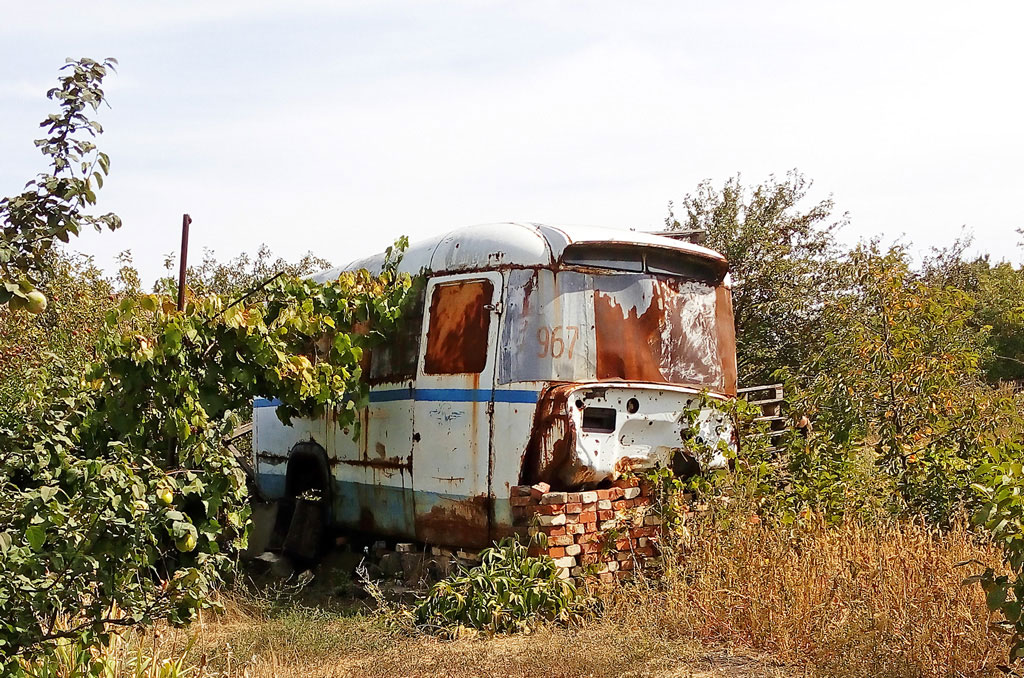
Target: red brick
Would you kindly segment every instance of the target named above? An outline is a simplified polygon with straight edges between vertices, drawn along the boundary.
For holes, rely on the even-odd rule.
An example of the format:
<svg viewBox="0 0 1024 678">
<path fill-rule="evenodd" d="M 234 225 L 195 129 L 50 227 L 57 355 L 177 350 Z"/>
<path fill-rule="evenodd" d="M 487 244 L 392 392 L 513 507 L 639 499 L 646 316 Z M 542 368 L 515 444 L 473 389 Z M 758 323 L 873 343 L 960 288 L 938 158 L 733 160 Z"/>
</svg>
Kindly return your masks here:
<svg viewBox="0 0 1024 678">
<path fill-rule="evenodd" d="M 642 496 L 634 499 L 633 504 L 635 507 L 640 506 L 647 506 L 651 504 L 651 498 Z"/>
<path fill-rule="evenodd" d="M 635 553 L 640 556 L 649 557 L 653 557 L 657 554 L 655 550 L 652 546 L 648 546 L 644 547 L 638 547 L 635 549 Z"/>
<path fill-rule="evenodd" d="M 622 551 L 629 551 L 632 547 L 636 545 L 633 540 L 627 539 L 619 539 L 615 541 L 615 549 Z"/>
<path fill-rule="evenodd" d="M 537 505 L 533 507 L 533 513 L 541 515 L 555 515 L 563 512 L 561 505 Z"/>
<path fill-rule="evenodd" d="M 607 510 L 601 510 L 596 512 L 597 518 L 600 521 L 612 520 L 615 516 L 615 512 L 609 509 Z"/>
<path fill-rule="evenodd" d="M 615 582 L 615 577 L 614 573 L 610 572 L 604 572 L 599 574 L 599 576 L 601 583 L 609 584 Z"/>
<path fill-rule="evenodd" d="M 564 505 L 564 512 L 571 514 L 580 513 L 583 511 L 583 507 L 581 503 L 570 503 Z"/>
<path fill-rule="evenodd" d="M 561 546 L 554 546 L 556 547 L 551 547 L 547 550 L 547 554 L 553 559 L 565 557 L 565 548 Z"/>
<path fill-rule="evenodd" d="M 585 529 L 583 525 L 577 523 L 575 524 L 568 524 L 564 526 L 566 534 L 573 535 L 584 535 Z"/>
<path fill-rule="evenodd" d="M 610 499 L 610 489 L 596 489 L 597 497 L 598 501 L 602 500 L 606 500 Z"/>
<path fill-rule="evenodd" d="M 617 487 L 613 487 L 609 489 L 609 494 L 608 498 L 613 501 L 619 500 L 623 498 L 623 492 L 622 488 Z"/>
<path fill-rule="evenodd" d="M 632 528 L 629 532 L 630 538 L 647 537 L 651 537 L 656 535 L 658 531 L 658 528 L 654 526 L 645 526 L 647 527 Z"/>
<path fill-rule="evenodd" d="M 521 486 L 514 486 L 510 488 L 510 497 L 519 497 L 530 496 L 531 492 L 530 486 L 523 485 Z"/>
<path fill-rule="evenodd" d="M 512 496 L 509 501 L 511 506 L 516 507 L 521 507 L 530 505 L 533 501 L 530 496 Z"/>
<path fill-rule="evenodd" d="M 594 553 L 584 553 L 578 556 L 578 561 L 580 565 L 592 565 L 598 563 L 598 555 Z"/>
<path fill-rule="evenodd" d="M 614 510 L 627 510 L 633 506 L 633 501 L 631 500 L 620 499 L 613 501 L 612 506 Z"/>
<path fill-rule="evenodd" d="M 530 493 L 533 498 L 538 500 L 545 494 L 549 492 L 551 488 L 549 484 L 544 482 L 540 482 L 530 487 Z"/>
<path fill-rule="evenodd" d="M 613 486 L 620 488 L 633 487 L 639 487 L 639 479 L 635 478 L 620 478 L 613 482 Z"/>
<path fill-rule="evenodd" d="M 598 519 L 596 512 L 591 511 L 579 514 L 579 523 L 596 523 Z"/>
<path fill-rule="evenodd" d="M 634 569 L 634 561 L 630 560 L 619 561 L 619 571 L 626 571 Z"/>
<path fill-rule="evenodd" d="M 574 543 L 573 536 L 569 535 L 563 535 L 559 536 L 554 536 L 548 539 L 549 546 L 566 546 Z"/>
<path fill-rule="evenodd" d="M 582 544 L 594 542 L 601 540 L 601 535 L 595 532 L 591 532 L 580 535 L 576 538 L 576 542 Z"/>
<path fill-rule="evenodd" d="M 581 492 L 568 492 L 566 502 L 571 504 L 574 503 L 581 503 Z"/>
<path fill-rule="evenodd" d="M 549 526 L 541 528 L 544 533 L 550 537 L 555 537 L 562 536 L 567 534 L 567 530 L 566 526 L 562 525 L 563 526 Z"/>
</svg>

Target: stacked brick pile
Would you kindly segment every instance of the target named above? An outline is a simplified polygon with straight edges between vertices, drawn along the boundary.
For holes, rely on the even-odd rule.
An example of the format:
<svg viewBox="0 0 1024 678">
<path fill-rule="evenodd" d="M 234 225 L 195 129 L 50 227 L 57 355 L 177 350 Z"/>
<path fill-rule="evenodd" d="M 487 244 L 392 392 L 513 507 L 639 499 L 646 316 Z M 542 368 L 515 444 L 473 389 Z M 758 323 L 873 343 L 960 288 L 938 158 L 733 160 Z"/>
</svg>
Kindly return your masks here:
<svg viewBox="0 0 1024 678">
<path fill-rule="evenodd" d="M 563 577 L 585 578 L 592 577 L 607 582 L 631 577 L 636 570 L 660 564 L 658 546 L 661 518 L 653 512 L 649 488 L 634 478 L 617 480 L 610 488 L 587 491 L 569 492 L 552 491 L 547 483 L 511 488 L 510 498 L 515 524 L 533 537 L 543 534 L 546 538 L 531 538 L 531 555 L 546 554 L 553 559 Z"/>
</svg>

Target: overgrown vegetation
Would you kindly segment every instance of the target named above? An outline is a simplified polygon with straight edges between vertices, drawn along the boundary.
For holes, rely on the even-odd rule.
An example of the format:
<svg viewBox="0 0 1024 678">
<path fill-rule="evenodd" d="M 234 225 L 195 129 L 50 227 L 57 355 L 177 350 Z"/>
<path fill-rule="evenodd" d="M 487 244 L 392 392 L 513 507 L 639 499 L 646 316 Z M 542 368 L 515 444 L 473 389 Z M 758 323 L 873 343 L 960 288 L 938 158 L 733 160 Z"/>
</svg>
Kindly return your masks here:
<svg viewBox="0 0 1024 678">
<path fill-rule="evenodd" d="M 963 242 L 937 254 L 916 272 L 902 247 L 882 251 L 875 243 L 863 244 L 828 261 L 829 285 L 800 287 L 805 302 L 776 308 L 783 327 L 805 324 L 789 344 L 777 348 L 800 359 L 779 361 L 782 368 L 774 373 L 787 381 L 794 420 L 806 417 L 813 426 L 782 440 L 781 449 L 773 452 L 755 444 L 746 446 L 735 472 L 702 481 L 696 489 L 711 498 L 752 499 L 758 516 L 769 524 L 800 525 L 820 517 L 830 523 L 902 521 L 920 522 L 930 529 L 946 530 L 970 518 L 985 531 L 978 534 L 1002 546 L 1007 572 L 990 567 L 976 577 L 985 587 L 989 609 L 1002 613 L 1005 628 L 1012 636 L 1011 660 L 1024 655 L 1024 622 L 1021 618 L 1024 553 L 1021 502 L 1022 397 L 1015 384 L 999 379 L 1013 373 L 996 366 L 1014 361 L 1020 310 L 1019 301 L 996 296 L 1015 287 L 1008 279 L 1024 280 L 1024 272 L 1005 265 L 990 267 L 985 259 L 963 262 Z M 766 187 L 756 189 L 748 205 L 725 211 L 727 217 L 701 221 L 701 204 L 740 206 L 738 183 L 729 183 L 720 197 L 705 191 L 699 201 L 686 200 L 692 223 L 705 223 L 714 238 L 743 242 L 751 219 L 759 226 Z M 808 283 L 813 256 L 795 251 L 759 265 Z M 771 181 L 779 205 L 792 212 L 804 186 L 798 175 L 789 175 L 787 192 Z M 768 367 L 763 354 L 740 343 L 741 361 L 755 375 Z M 818 242 L 830 241 L 832 227 L 817 229 Z M 825 217 L 820 215 L 800 221 L 811 228 Z M 797 288 L 775 285 L 769 296 Z"/>
<path fill-rule="evenodd" d="M 414 606 L 411 616 L 417 629 L 458 637 L 469 631 L 480 631 L 491 634 L 529 631 L 546 622 L 567 623 L 580 620 L 594 602 L 578 590 L 575 582 L 559 577 L 558 570 L 551 558 L 530 556 L 526 545 L 514 538 L 507 538 L 494 546 L 482 551 L 480 565 L 469 568 L 460 565 L 457 573 L 433 585 L 425 597 Z"/>
</svg>

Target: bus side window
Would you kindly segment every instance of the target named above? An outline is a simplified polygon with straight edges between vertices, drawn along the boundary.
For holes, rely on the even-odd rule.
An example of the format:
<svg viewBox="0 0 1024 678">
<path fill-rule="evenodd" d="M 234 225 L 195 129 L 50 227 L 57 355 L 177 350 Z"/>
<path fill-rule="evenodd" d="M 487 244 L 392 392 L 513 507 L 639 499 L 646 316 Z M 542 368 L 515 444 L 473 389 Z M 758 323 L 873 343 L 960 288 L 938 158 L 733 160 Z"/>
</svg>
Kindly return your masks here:
<svg viewBox="0 0 1024 678">
<path fill-rule="evenodd" d="M 486 366 L 488 337 L 491 314 L 489 307 L 493 294 L 493 286 L 490 280 L 462 280 L 437 286 L 432 290 L 424 368 L 426 374 L 448 374 L 481 373 Z"/>
<path fill-rule="evenodd" d="M 422 327 L 425 292 L 425 287 L 422 277 L 413 282 L 418 288 L 414 287 L 411 298 L 402 312 L 397 329 L 391 340 L 372 349 L 369 374 L 372 383 L 383 383 L 407 381 L 414 378 L 419 352 Z"/>
</svg>

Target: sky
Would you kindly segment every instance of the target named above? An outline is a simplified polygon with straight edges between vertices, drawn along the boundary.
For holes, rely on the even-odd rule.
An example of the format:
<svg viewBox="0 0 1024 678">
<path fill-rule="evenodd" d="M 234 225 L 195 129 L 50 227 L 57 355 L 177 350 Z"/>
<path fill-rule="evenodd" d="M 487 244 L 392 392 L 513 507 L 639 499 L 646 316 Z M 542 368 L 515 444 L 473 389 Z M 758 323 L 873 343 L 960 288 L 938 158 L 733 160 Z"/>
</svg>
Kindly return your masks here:
<svg viewBox="0 0 1024 678">
<path fill-rule="evenodd" d="M 131 250 L 145 281 L 162 274 L 165 256 L 178 250 L 182 212 L 193 216 L 190 250 L 196 260 L 205 247 L 224 259 L 266 243 L 276 255 L 295 259 L 310 250 L 338 265 L 381 250 L 402 233 L 416 239 L 468 224 L 502 221 L 593 224 L 652 230 L 662 228 L 669 200 L 679 201 L 705 178 L 719 184 L 738 174 L 750 184 L 797 168 L 813 181 L 812 200 L 830 195 L 851 220 L 840 236 L 848 243 L 877 235 L 907 244 L 917 256 L 950 243 L 966 227 L 978 252 L 1021 263 L 1018 228 L 1024 227 L 1024 91 L 1022 84 L 1024 2 L 688 2 L 518 0 L 514 2 L 179 0 L 173 3 L 126 0 L 34 3 L 0 0 L 0 195 L 13 195 L 46 164 L 31 143 L 53 105 L 44 98 L 66 56 L 116 57 L 121 64 L 105 85 L 110 105 L 97 115 L 106 130 L 98 143 L 113 162 L 97 208 L 123 217 L 121 231 L 85 234 L 73 245 L 113 272 L 118 251 Z"/>
</svg>

